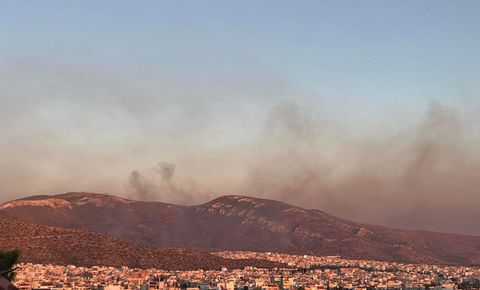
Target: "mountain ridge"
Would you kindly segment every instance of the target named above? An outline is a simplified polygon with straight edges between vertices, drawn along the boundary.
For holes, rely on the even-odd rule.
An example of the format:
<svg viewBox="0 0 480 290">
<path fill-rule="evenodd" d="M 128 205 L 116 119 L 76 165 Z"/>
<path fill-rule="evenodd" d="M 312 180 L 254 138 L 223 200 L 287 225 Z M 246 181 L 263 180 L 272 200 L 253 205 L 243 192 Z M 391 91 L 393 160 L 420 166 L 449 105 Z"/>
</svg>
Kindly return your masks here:
<svg viewBox="0 0 480 290">
<path fill-rule="evenodd" d="M 4 211 L 37 223 L 53 226 L 84 229 L 118 237 L 148 246 L 157 247 L 172 247 L 233 250 L 271 251 L 300 254 L 331 255 L 340 255 L 346 258 L 373 259 L 377 260 L 422 263 L 461 264 L 480 264 L 480 237 L 454 234 L 395 229 L 350 221 L 330 215 L 320 210 L 297 207 L 278 201 L 239 195 L 224 195 L 202 204 L 189 206 L 171 204 L 159 202 L 135 201 L 110 195 L 78 192 L 47 196 L 33 196 L 5 203 L 0 207 L 0 211 Z"/>
</svg>

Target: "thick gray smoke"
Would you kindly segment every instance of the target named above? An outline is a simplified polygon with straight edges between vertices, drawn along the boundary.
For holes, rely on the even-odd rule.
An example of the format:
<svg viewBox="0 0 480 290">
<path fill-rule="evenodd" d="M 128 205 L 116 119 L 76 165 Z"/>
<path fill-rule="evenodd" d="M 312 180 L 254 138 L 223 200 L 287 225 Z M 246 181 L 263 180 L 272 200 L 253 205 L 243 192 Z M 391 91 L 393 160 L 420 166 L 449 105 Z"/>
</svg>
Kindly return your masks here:
<svg viewBox="0 0 480 290">
<path fill-rule="evenodd" d="M 175 168 L 176 168 L 175 164 L 171 163 L 163 162 L 159 162 L 156 168 L 155 167 L 155 171 L 161 175 L 163 181 L 166 182 L 170 182 L 175 172 Z"/>
<path fill-rule="evenodd" d="M 129 176 L 127 190 L 128 197 L 136 200 L 153 201 L 166 201 L 176 203 L 189 203 L 200 198 L 201 194 L 195 187 L 194 183 L 182 182 L 182 184 L 177 184 L 173 179 L 175 172 L 176 166 L 174 163 L 160 162 L 156 166 L 147 170 L 143 173 L 137 170 L 132 171 Z"/>
<path fill-rule="evenodd" d="M 129 187 L 127 190 L 128 193 L 137 198 L 140 200 L 150 200 L 155 197 L 151 195 L 155 193 L 155 187 L 150 182 L 146 181 L 138 171 L 134 170 L 130 174 L 128 182 L 129 182 Z"/>
</svg>

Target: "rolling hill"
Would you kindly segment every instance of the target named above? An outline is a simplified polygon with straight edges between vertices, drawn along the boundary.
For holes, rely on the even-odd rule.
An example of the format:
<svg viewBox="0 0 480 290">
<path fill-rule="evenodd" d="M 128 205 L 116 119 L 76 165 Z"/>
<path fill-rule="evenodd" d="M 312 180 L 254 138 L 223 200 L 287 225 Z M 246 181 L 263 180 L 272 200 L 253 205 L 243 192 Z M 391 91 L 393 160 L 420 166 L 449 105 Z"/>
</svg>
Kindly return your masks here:
<svg viewBox="0 0 480 290">
<path fill-rule="evenodd" d="M 204 251 L 189 249 L 167 248 L 158 249 L 150 247 L 142 246 L 103 234 L 90 232 L 85 230 L 60 228 L 51 226 L 38 225 L 8 214 L 0 213 L 0 250 L 7 250 L 18 249 L 21 253 L 20 261 L 34 263 L 71 264 L 79 266 L 92 266 L 96 265 L 111 266 L 126 266 L 138 268 L 156 268 L 173 270 L 219 269 L 223 267 L 234 268 L 241 268 L 247 266 L 254 266 L 268 268 L 281 266 L 281 264 L 260 260 L 234 260 L 221 258 Z"/>
</svg>

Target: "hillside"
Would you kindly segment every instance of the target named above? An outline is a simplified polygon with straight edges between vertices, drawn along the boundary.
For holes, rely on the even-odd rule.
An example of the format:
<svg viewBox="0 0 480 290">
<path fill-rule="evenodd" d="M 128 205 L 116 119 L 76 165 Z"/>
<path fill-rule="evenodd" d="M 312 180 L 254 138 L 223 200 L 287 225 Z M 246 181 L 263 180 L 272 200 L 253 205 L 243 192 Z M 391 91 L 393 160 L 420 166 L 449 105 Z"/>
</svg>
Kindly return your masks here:
<svg viewBox="0 0 480 290">
<path fill-rule="evenodd" d="M 68 193 L 54 196 L 36 196 L 6 203 L 0 207 L 1 211 L 17 215 L 36 223 L 61 227 L 85 229 L 115 236 L 148 246 L 239 250 L 274 251 L 292 253 L 324 255 L 340 255 L 347 258 L 356 258 L 419 263 L 470 264 L 480 264 L 480 237 L 394 229 L 357 223 L 338 218 L 318 210 L 307 210 L 276 201 L 242 196 L 223 196 L 201 205 L 191 206 L 182 206 L 163 203 L 134 201 L 108 195 L 89 193 Z"/>
<path fill-rule="evenodd" d="M 281 266 L 279 264 L 256 260 L 233 260 L 220 258 L 203 251 L 188 249 L 175 249 L 171 248 L 159 249 L 137 245 L 131 242 L 127 242 L 115 237 L 111 237 L 103 234 L 89 232 L 85 230 L 69 229 L 38 225 L 4 213 L 0 213 L 0 250 L 20 249 L 21 255 L 21 261 L 34 263 L 71 264 L 82 266 L 104 265 L 109 266 L 125 266 L 143 268 L 154 268 L 180 270 L 211 269 L 218 269 L 222 267 L 239 268 L 246 266 L 270 267 Z"/>
</svg>

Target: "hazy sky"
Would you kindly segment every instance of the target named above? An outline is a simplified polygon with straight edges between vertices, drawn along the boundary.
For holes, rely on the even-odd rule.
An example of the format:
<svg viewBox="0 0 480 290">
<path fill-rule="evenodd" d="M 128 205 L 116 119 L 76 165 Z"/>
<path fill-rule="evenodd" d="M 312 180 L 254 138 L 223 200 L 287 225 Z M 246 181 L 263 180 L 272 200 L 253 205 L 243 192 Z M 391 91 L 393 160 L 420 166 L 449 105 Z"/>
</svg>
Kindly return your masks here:
<svg viewBox="0 0 480 290">
<path fill-rule="evenodd" d="M 480 1 L 104 1 L 45 1 L 1 1 L 0 9 L 0 202 L 23 196 L 78 191 L 104 192 L 133 198 L 190 204 L 203 202 L 223 194 L 240 194 L 273 198 L 309 208 L 318 208 L 333 214 L 360 221 L 397 227 L 480 234 L 480 106 Z"/>
</svg>

